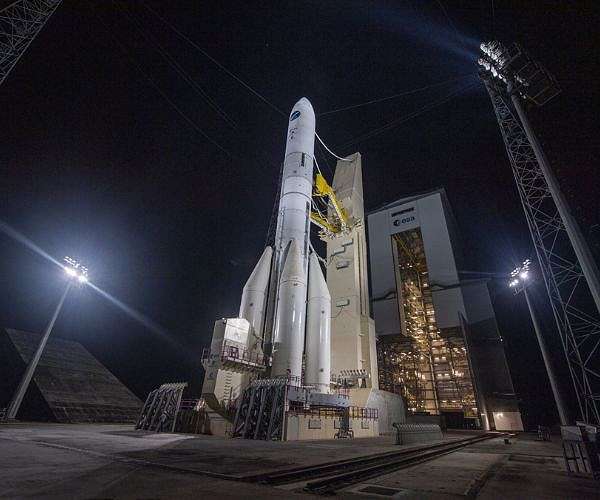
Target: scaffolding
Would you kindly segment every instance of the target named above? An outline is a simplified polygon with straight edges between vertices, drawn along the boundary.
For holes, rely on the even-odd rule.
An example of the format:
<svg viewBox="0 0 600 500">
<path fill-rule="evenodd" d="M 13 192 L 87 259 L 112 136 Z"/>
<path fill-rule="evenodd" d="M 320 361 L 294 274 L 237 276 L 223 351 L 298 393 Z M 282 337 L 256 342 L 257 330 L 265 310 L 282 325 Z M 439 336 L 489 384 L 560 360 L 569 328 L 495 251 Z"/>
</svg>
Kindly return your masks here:
<svg viewBox="0 0 600 500">
<path fill-rule="evenodd" d="M 19 0 L 0 10 L 0 86 L 9 74 L 60 4 L 62 0 Z"/>
</svg>

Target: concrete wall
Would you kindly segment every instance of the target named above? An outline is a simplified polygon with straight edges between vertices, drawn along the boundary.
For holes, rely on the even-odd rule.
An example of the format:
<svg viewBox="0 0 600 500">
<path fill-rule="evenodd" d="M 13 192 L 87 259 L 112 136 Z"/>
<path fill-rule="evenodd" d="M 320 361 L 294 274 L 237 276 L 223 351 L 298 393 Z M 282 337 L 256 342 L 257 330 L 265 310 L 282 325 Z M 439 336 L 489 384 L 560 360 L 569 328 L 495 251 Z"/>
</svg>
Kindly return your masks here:
<svg viewBox="0 0 600 500">
<path fill-rule="evenodd" d="M 509 426 L 504 429 L 495 428 L 499 430 L 522 430 L 522 426 L 517 398 L 514 389 L 507 361 L 502 338 L 500 334 L 486 282 L 481 280 L 470 282 L 463 282 L 462 288 L 469 321 L 465 331 L 471 364 L 477 378 L 477 389 L 485 400 L 485 410 L 487 414 L 487 421 L 492 428 L 497 424 L 495 415 L 507 415 L 507 417 L 500 417 L 501 425 Z"/>
<path fill-rule="evenodd" d="M 320 416 L 301 414 L 288 413 L 286 421 L 286 431 L 285 440 L 289 441 L 300 440 L 310 440 L 333 439 L 338 431 L 340 426 L 340 419 L 336 417 Z M 354 438 L 369 437 L 374 437 L 379 435 L 379 428 L 377 419 L 350 419 L 350 428 L 353 430 Z"/>
<path fill-rule="evenodd" d="M 373 408 L 378 410 L 379 432 L 382 435 L 389 435 L 395 432 L 392 426 L 393 423 L 406 423 L 406 410 L 403 398 L 396 394 L 376 389 L 352 389 L 350 392 L 350 398 L 353 406 Z"/>
<path fill-rule="evenodd" d="M 224 342 L 227 340 L 239 346 L 241 353 L 247 344 L 249 324 L 244 318 L 224 318 L 215 321 L 212 336 L 210 357 L 205 365 L 205 374 L 202 389 L 202 396 L 210 407 L 216 410 L 225 402 L 236 399 L 241 393 L 243 389 L 243 383 L 247 378 L 243 374 L 222 369 L 221 362 L 221 355 Z"/>
<path fill-rule="evenodd" d="M 493 412 L 493 417 L 495 425 L 496 430 L 501 431 L 523 431 L 523 424 L 521 418 L 520 412 Z"/>
<path fill-rule="evenodd" d="M 48 420 L 66 423 L 95 422 L 105 422 L 124 423 L 137 421 L 143 403 L 79 343 L 50 337 L 34 375 L 17 418 L 35 420 Z M 10 380 L 14 385 L 5 387 L 7 397 L 1 398 L 7 401 L 15 390 L 17 383 L 31 359 L 41 339 L 40 334 L 9 329 L 0 331 L 3 338 L 0 345 L 11 345 L 10 350 L 0 350 L 0 372 L 3 378 Z M 4 364 L 3 359 L 7 355 L 19 357 Z M 3 370 L 14 369 L 16 373 L 8 374 Z"/>
<path fill-rule="evenodd" d="M 338 162 L 336 168 L 332 186 L 347 215 L 352 229 L 347 234 L 327 239 L 327 283 L 331 297 L 331 370 L 333 375 L 340 375 L 342 370 L 364 370 L 369 376 L 362 382 L 369 387 L 378 387 L 374 326 L 370 316 L 370 308 L 368 288 L 367 245 L 365 227 L 362 182 L 362 170 L 360 153 L 350 156 L 351 162 Z"/>
</svg>

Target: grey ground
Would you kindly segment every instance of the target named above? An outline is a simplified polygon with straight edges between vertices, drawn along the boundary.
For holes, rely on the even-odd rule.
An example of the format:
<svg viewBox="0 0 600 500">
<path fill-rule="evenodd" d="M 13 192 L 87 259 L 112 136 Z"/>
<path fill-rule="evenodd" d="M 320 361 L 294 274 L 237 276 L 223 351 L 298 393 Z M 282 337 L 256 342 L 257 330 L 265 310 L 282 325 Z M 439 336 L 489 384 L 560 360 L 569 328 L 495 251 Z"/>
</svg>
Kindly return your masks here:
<svg viewBox="0 0 600 500">
<path fill-rule="evenodd" d="M 0 498 L 63 498 L 86 499 L 129 498 L 281 498 L 309 496 L 292 490 L 234 481 L 235 477 L 273 470 L 396 450 L 392 437 L 366 439 L 279 443 L 224 439 L 208 436 L 161 434 L 132 431 L 129 426 L 116 425 L 0 424 Z M 345 497 L 380 498 L 389 497 L 429 499 L 480 498 L 600 499 L 600 484 L 586 478 L 570 478 L 566 475 L 559 443 L 539 443 L 524 434 L 507 445 L 500 439 L 483 442 L 428 462 L 371 480 L 367 484 L 355 485 L 339 495 Z M 450 434 L 447 439 L 458 438 L 460 434 Z"/>
</svg>

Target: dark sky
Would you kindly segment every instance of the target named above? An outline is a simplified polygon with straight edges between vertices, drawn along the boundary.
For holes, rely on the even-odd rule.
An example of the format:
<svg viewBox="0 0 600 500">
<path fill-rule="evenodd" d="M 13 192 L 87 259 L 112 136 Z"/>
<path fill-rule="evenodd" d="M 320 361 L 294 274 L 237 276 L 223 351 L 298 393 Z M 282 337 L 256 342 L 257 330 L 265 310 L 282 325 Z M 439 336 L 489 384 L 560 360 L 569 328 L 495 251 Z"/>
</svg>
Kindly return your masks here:
<svg viewBox="0 0 600 500">
<path fill-rule="evenodd" d="M 557 76 L 563 94 L 530 115 L 567 197 L 585 233 L 599 221 L 596 164 L 600 146 L 598 120 L 599 45 L 595 34 L 600 18 L 596 2 L 384 1 L 168 2 L 85 2 L 65 0 L 0 89 L 1 218 L 58 259 L 70 254 L 88 264 L 95 284 L 161 326 L 148 328 L 90 289 L 73 291 L 56 326 L 55 335 L 80 341 L 141 397 L 163 381 L 201 380 L 199 356 L 210 338 L 215 318 L 237 315 L 241 289 L 263 247 L 274 201 L 279 165 L 283 158 L 287 119 L 272 108 L 288 111 L 300 96 L 308 96 L 318 114 L 439 83 L 447 83 L 380 103 L 317 117 L 317 130 L 331 148 L 343 156 L 358 150 L 363 154 L 366 209 L 418 191 L 445 186 L 457 219 L 470 270 L 505 272 L 533 251 L 489 98 L 475 76 L 478 43 L 493 37 L 521 43 Z M 6 235 L 0 235 L 1 325 L 36 331 L 42 330 L 65 284 L 59 269 Z M 500 282 L 493 285 L 498 320 L 506 342 L 516 387 L 534 420 L 550 406 L 540 357 L 521 297 L 513 297 Z M 266 104 L 204 55 L 208 54 L 264 97 Z M 360 143 L 352 140 L 401 118 L 411 117 Z M 319 155 L 327 176 L 334 159 Z M 555 343 L 556 363 L 562 363 L 560 347 Z M 198 47 L 177 35 L 170 24 Z"/>
</svg>

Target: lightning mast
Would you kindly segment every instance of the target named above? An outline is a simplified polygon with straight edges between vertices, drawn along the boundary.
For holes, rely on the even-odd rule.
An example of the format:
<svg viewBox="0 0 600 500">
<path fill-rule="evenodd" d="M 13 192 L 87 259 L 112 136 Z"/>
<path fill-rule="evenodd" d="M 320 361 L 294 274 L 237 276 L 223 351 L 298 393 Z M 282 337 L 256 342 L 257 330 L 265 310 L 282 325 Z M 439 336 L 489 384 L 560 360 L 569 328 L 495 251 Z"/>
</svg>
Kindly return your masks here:
<svg viewBox="0 0 600 500">
<path fill-rule="evenodd" d="M 20 0 L 0 10 L 0 85 L 2 84 L 31 43 L 36 37 L 54 12 L 63 0 Z"/>
<path fill-rule="evenodd" d="M 496 41 L 481 44 L 482 56 L 478 62 L 481 67 L 480 76 L 490 96 L 512 168 L 520 198 L 537 255 L 578 403 L 581 417 L 586 423 L 600 424 L 600 283 L 598 269 L 580 229 L 571 212 L 524 110 L 524 103 L 539 107 L 561 92 L 554 78 L 516 44 L 508 48 Z"/>
</svg>

